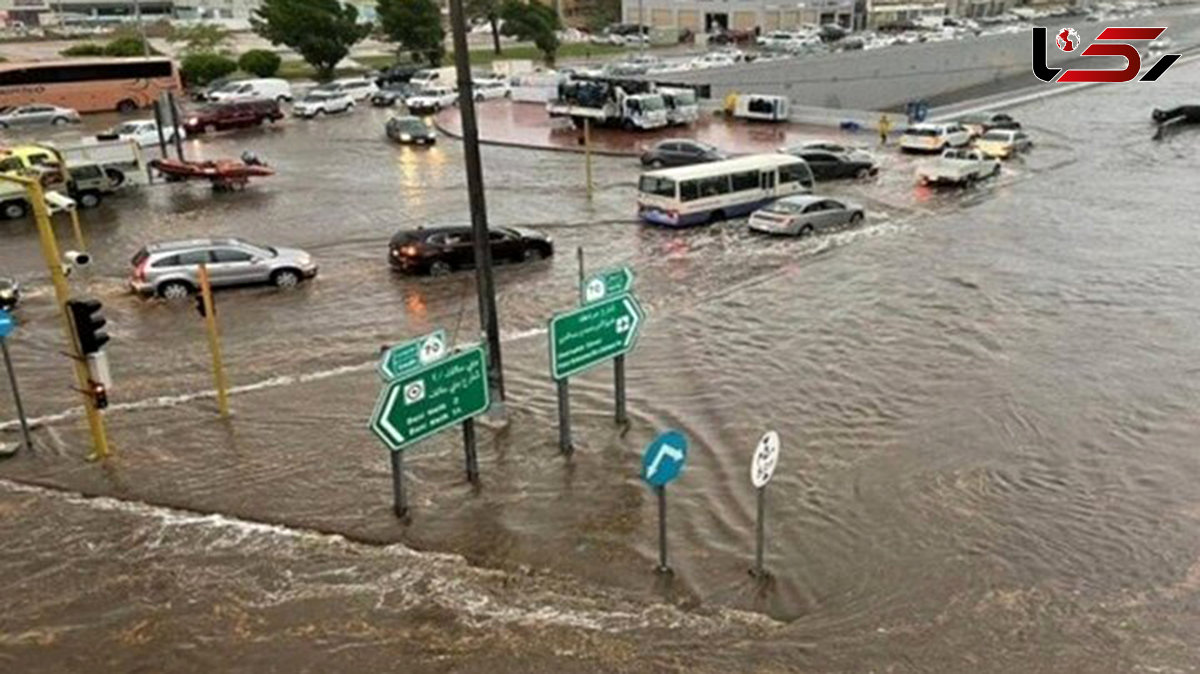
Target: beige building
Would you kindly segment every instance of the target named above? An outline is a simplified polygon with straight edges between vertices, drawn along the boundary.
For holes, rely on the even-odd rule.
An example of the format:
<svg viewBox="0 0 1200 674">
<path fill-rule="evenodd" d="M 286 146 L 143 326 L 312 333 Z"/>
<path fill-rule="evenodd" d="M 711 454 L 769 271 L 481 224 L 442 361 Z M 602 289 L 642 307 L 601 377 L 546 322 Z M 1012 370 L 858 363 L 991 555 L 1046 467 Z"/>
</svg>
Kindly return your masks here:
<svg viewBox="0 0 1200 674">
<path fill-rule="evenodd" d="M 855 16 L 864 17 L 867 0 L 801 0 L 797 2 L 777 2 L 758 0 L 640 0 L 643 19 L 640 23 L 656 27 L 670 27 L 690 30 L 694 33 L 710 33 L 722 29 L 761 31 L 795 28 L 805 24 L 816 25 L 835 23 L 848 27 L 855 26 Z M 639 0 L 622 0 L 622 21 L 626 23 L 639 23 Z"/>
</svg>

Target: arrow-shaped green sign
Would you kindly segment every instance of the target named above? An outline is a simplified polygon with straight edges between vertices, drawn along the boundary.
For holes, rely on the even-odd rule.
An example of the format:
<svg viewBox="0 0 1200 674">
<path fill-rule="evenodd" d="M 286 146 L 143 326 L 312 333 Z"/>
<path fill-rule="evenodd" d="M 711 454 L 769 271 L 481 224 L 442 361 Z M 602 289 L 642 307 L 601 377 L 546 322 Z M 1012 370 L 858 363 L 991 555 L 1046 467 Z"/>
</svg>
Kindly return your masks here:
<svg viewBox="0 0 1200 674">
<path fill-rule="evenodd" d="M 446 334 L 442 328 L 432 333 L 391 347 L 384 354 L 378 366 L 377 370 L 384 382 L 388 382 L 420 367 L 428 365 L 442 358 L 447 352 Z"/>
<path fill-rule="evenodd" d="M 632 270 L 627 267 L 620 267 L 600 271 L 590 275 L 581 288 L 582 299 L 584 304 L 591 304 L 610 297 L 626 293 L 631 291 L 634 278 Z"/>
<path fill-rule="evenodd" d="M 480 345 L 455 354 L 426 367 L 403 375 L 387 384 L 381 392 L 370 422 L 370 428 L 390 450 L 396 451 L 447 428 L 486 411 L 490 405 L 488 389 L 485 351 Z"/>
<path fill-rule="evenodd" d="M 622 294 L 553 316 L 549 323 L 551 373 L 554 380 L 561 380 L 632 350 L 645 315 L 639 303 L 632 294 Z"/>
</svg>

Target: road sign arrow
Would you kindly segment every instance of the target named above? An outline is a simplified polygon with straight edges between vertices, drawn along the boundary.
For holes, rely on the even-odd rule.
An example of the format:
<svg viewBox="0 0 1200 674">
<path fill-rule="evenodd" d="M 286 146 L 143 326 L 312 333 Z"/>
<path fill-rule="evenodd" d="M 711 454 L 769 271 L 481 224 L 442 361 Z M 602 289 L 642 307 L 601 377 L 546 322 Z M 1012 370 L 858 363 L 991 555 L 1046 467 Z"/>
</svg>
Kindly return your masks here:
<svg viewBox="0 0 1200 674">
<path fill-rule="evenodd" d="M 677 478 L 681 472 L 686 461 L 688 444 L 686 438 L 680 431 L 670 430 L 661 434 L 647 446 L 642 458 L 642 479 L 651 485 L 657 487 L 663 486 Z"/>
<path fill-rule="evenodd" d="M 554 380 L 561 380 L 632 350 L 646 316 L 634 294 L 625 294 L 610 297 L 595 303 L 557 314 L 549 322 L 549 337 L 551 369 Z"/>
<path fill-rule="evenodd" d="M 634 278 L 632 270 L 626 266 L 599 271 L 589 276 L 582 286 L 583 304 L 591 304 L 610 297 L 626 293 L 631 291 Z"/>
<path fill-rule="evenodd" d="M 397 451 L 420 440 L 486 411 L 490 403 L 487 382 L 486 357 L 483 347 L 475 346 L 403 375 L 389 382 L 381 392 L 370 421 L 370 428 L 389 449 Z"/>
</svg>

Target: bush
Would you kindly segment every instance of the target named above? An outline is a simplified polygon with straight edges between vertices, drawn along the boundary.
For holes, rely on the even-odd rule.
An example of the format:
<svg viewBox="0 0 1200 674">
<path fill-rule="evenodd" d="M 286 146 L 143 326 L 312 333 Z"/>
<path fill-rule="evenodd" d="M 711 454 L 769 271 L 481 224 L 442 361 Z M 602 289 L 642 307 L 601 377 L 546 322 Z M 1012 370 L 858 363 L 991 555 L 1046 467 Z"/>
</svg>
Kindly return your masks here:
<svg viewBox="0 0 1200 674">
<path fill-rule="evenodd" d="M 144 56 L 143 40 L 137 36 L 123 36 L 110 41 L 104 48 L 104 55 L 112 57 L 131 57 Z M 160 55 L 161 53 L 151 47 L 148 53 L 154 55 Z"/>
<path fill-rule="evenodd" d="M 188 85 L 197 86 L 204 86 L 215 80 L 233 73 L 239 66 L 231 59 L 214 53 L 198 53 L 186 56 L 181 63 L 181 73 Z"/>
<path fill-rule="evenodd" d="M 246 52 L 238 58 L 237 65 L 241 70 L 261 78 L 274 77 L 282 64 L 281 56 L 271 51 L 263 49 L 255 49 Z"/>
<path fill-rule="evenodd" d="M 105 46 L 92 42 L 86 42 L 74 45 L 59 52 L 61 56 L 68 57 L 77 57 L 100 56 L 104 55 L 105 51 Z"/>
</svg>

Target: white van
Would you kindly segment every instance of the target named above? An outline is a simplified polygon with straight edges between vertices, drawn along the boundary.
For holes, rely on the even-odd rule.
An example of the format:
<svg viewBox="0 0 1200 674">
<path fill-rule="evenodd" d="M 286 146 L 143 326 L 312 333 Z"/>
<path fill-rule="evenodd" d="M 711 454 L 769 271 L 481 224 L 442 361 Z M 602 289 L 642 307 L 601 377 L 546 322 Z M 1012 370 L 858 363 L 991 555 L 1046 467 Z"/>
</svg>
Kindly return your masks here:
<svg viewBox="0 0 1200 674">
<path fill-rule="evenodd" d="M 749 94 L 738 96 L 734 111 L 734 117 L 753 120 L 777 122 L 787 122 L 790 113 L 789 99 L 783 96 Z"/>
<path fill-rule="evenodd" d="M 456 68 L 452 67 L 437 68 L 423 69 L 414 74 L 410 81 L 411 86 L 417 90 L 442 86 L 457 90 Z"/>
<path fill-rule="evenodd" d="M 267 78 L 232 81 L 208 93 L 209 100 L 216 101 L 228 101 L 258 99 L 268 99 L 280 102 L 293 100 L 293 96 L 290 83 L 283 79 L 277 78 Z"/>
<path fill-rule="evenodd" d="M 338 79 L 318 87 L 314 90 L 330 93 L 344 94 L 356 101 L 361 101 L 370 97 L 380 90 L 373 80 L 361 77 Z"/>
</svg>

